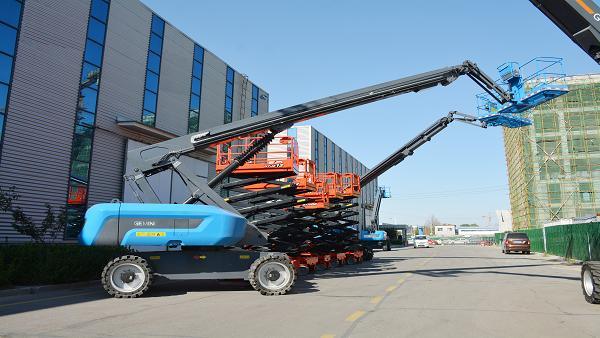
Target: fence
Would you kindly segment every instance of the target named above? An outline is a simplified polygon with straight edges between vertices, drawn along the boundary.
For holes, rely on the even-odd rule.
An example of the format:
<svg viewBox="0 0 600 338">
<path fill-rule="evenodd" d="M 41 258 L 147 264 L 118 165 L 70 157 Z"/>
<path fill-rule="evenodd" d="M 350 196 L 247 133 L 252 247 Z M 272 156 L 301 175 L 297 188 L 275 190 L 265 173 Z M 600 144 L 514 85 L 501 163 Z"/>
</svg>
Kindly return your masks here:
<svg viewBox="0 0 600 338">
<path fill-rule="evenodd" d="M 531 243 L 531 251 L 546 253 L 567 258 L 571 258 L 579 260 L 600 260 L 600 222 L 591 222 L 593 223 L 570 224 L 545 227 L 544 229 L 540 228 L 523 230 L 518 231 L 527 233 Z M 495 233 L 495 242 L 500 245 L 504 233 Z M 546 242 L 544 247 L 544 237 Z"/>
</svg>

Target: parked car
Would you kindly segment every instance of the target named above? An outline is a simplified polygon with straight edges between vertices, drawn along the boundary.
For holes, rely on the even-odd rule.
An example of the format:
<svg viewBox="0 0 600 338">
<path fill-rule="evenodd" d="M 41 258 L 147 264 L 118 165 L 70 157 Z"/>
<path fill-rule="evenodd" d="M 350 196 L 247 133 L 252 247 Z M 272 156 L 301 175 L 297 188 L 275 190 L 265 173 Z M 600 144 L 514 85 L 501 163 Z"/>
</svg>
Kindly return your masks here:
<svg viewBox="0 0 600 338">
<path fill-rule="evenodd" d="M 407 245 L 414 245 L 414 237 L 409 237 L 407 241 Z"/>
<path fill-rule="evenodd" d="M 507 232 L 504 236 L 502 243 L 502 252 L 506 254 L 513 252 L 521 252 L 525 254 L 530 254 L 530 241 L 526 233 L 518 232 Z"/>
<path fill-rule="evenodd" d="M 427 248 L 431 247 L 428 240 L 427 236 L 421 235 L 417 235 L 419 236 L 415 236 L 414 241 L 414 248 L 424 247 Z"/>
</svg>

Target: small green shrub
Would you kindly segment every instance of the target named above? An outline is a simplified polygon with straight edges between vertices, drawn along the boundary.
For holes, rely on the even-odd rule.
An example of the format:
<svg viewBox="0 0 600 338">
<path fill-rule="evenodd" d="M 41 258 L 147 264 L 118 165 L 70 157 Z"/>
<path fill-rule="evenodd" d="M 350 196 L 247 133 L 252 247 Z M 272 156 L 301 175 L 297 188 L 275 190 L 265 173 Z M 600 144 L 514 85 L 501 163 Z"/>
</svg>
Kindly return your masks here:
<svg viewBox="0 0 600 338">
<path fill-rule="evenodd" d="M 57 244 L 46 245 L 38 244 L 28 244 L 26 245 L 12 245 L 0 246 L 0 286 L 49 284 L 68 283 L 98 279 L 105 264 L 114 257 L 127 253 L 127 249 L 120 247 L 88 247 L 75 245 Z"/>
</svg>

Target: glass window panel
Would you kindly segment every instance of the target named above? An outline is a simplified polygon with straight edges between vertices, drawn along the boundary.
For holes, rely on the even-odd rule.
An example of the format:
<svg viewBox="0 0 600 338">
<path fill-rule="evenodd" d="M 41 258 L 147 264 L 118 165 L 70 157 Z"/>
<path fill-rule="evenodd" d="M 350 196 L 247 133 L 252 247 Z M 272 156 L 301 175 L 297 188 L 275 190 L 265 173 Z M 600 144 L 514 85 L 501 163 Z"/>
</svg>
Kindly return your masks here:
<svg viewBox="0 0 600 338">
<path fill-rule="evenodd" d="M 148 59 L 147 68 L 158 74 L 160 73 L 160 60 L 161 62 L 160 56 L 154 53 L 150 52 L 148 54 Z"/>
<path fill-rule="evenodd" d="M 199 109 L 200 104 L 200 100 L 199 96 L 192 94 L 191 93 L 190 101 L 190 105 L 189 109 L 192 110 L 198 111 Z"/>
<path fill-rule="evenodd" d="M 165 24 L 163 20 L 157 16 L 153 15 L 152 20 L 151 28 L 152 32 L 153 32 L 162 37 L 164 33 L 164 24 Z"/>
<path fill-rule="evenodd" d="M 196 94 L 200 94 L 201 86 L 201 82 L 198 78 L 192 77 L 191 90 L 192 92 Z"/>
<path fill-rule="evenodd" d="M 97 87 L 100 71 L 99 67 L 86 62 L 84 62 L 82 67 L 81 86 L 90 88 L 97 89 Z"/>
<path fill-rule="evenodd" d="M 95 121 L 95 114 L 81 110 L 79 110 L 76 115 L 76 123 L 80 125 L 84 125 L 93 126 Z"/>
<path fill-rule="evenodd" d="M 231 97 L 233 97 L 233 84 L 229 82 L 227 82 L 226 85 L 226 96 Z"/>
<path fill-rule="evenodd" d="M 253 85 L 252 88 L 252 98 L 257 100 L 258 99 L 259 91 L 257 86 Z"/>
<path fill-rule="evenodd" d="M 91 156 L 92 141 L 92 137 L 79 135 L 75 134 L 73 141 L 73 151 L 72 149 L 73 160 L 84 162 L 90 162 Z"/>
<path fill-rule="evenodd" d="M 146 71 L 146 89 L 150 90 L 156 93 L 158 93 L 159 79 L 158 75 L 150 71 Z"/>
<path fill-rule="evenodd" d="M 105 30 L 105 24 L 93 18 L 89 18 L 88 29 L 88 38 L 90 38 L 101 44 L 104 44 Z"/>
<path fill-rule="evenodd" d="M 224 116 L 224 123 L 230 123 L 232 120 L 232 114 L 229 112 L 225 111 Z"/>
<path fill-rule="evenodd" d="M 12 0 L 2 0 L 0 3 L 0 21 L 4 22 L 17 28 L 20 20 L 21 5 L 19 2 Z"/>
<path fill-rule="evenodd" d="M 144 96 L 144 109 L 152 112 L 156 112 L 156 103 L 157 95 L 153 93 L 147 90 L 146 89 Z"/>
<path fill-rule="evenodd" d="M 232 110 L 232 99 L 230 98 L 226 98 L 225 103 L 225 109 L 229 112 L 233 111 Z"/>
<path fill-rule="evenodd" d="M 97 92 L 96 90 L 89 88 L 83 88 L 80 92 L 79 105 L 79 109 L 83 109 L 89 111 L 87 112 L 96 113 Z"/>
<path fill-rule="evenodd" d="M 252 100 L 252 107 L 251 109 L 253 113 L 258 113 L 258 101 L 256 100 Z"/>
<path fill-rule="evenodd" d="M 6 53 L 10 55 L 14 55 L 15 47 L 16 43 L 17 31 L 16 29 L 1 23 L 0 24 L 0 51 Z"/>
<path fill-rule="evenodd" d="M 199 127 L 199 115 L 197 111 L 190 110 L 189 112 L 188 125 L 188 132 L 194 132 L 198 131 Z"/>
<path fill-rule="evenodd" d="M 0 114 L 0 140 L 2 140 L 4 128 L 4 124 L 5 116 L 4 114 Z"/>
<path fill-rule="evenodd" d="M 197 45 L 195 45 L 194 48 L 194 59 L 200 62 L 203 62 L 204 50 L 203 48 Z"/>
<path fill-rule="evenodd" d="M 149 111 L 145 111 L 143 112 L 142 123 L 147 125 L 154 126 L 155 122 L 155 113 Z"/>
<path fill-rule="evenodd" d="M 152 33 L 150 38 L 149 47 L 150 50 L 160 55 L 162 50 L 162 38 L 157 35 L 153 33 Z"/>
<path fill-rule="evenodd" d="M 98 19 L 99 20 L 106 23 L 108 15 L 108 4 L 105 2 L 101 0 L 92 0 L 91 11 L 91 15 Z"/>
<path fill-rule="evenodd" d="M 87 61 L 95 65 L 100 66 L 101 66 L 102 56 L 102 46 L 95 42 L 89 39 L 86 40 L 85 57 L 85 61 Z"/>
<path fill-rule="evenodd" d="M 201 78 L 202 76 L 202 64 L 194 60 L 193 65 L 192 75 L 198 78 Z"/>
<path fill-rule="evenodd" d="M 79 137 L 86 137 L 91 138 L 93 134 L 92 131 L 93 131 L 92 128 L 86 127 L 87 126 L 76 125 L 75 130 L 75 135 Z"/>
<path fill-rule="evenodd" d="M 232 68 L 228 67 L 227 66 L 226 80 L 229 82 L 233 82 L 234 78 L 234 72 Z"/>
<path fill-rule="evenodd" d="M 67 206 L 67 223 L 65 231 L 65 238 L 77 238 L 77 236 L 80 232 L 83 226 L 85 210 L 85 206 L 81 207 L 75 206 Z"/>
<path fill-rule="evenodd" d="M 71 177 L 74 179 L 85 182 L 87 183 L 88 179 L 89 167 L 89 163 L 85 162 L 82 162 L 74 160 L 73 162 L 72 160 L 71 171 Z"/>
<path fill-rule="evenodd" d="M 6 112 L 7 107 L 6 107 L 8 99 L 8 86 L 4 84 L 0 84 L 0 114 L 5 114 Z"/>
<path fill-rule="evenodd" d="M 7 84 L 10 83 L 10 79 L 11 75 L 13 59 L 10 57 L 6 55 L 2 54 L 0 54 L 0 82 L 3 82 Z"/>
</svg>

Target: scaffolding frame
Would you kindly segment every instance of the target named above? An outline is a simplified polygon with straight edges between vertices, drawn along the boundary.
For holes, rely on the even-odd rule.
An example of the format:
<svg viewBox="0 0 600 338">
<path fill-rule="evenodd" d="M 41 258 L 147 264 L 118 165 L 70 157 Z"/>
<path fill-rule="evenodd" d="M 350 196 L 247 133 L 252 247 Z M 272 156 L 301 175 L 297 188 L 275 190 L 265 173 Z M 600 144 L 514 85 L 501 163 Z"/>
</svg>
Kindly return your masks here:
<svg viewBox="0 0 600 338">
<path fill-rule="evenodd" d="M 600 74 L 570 76 L 565 79 L 569 87 L 569 93 L 545 103 L 524 114 L 534 122 L 531 126 L 515 129 L 503 128 L 506 158 L 509 181 L 509 191 L 513 220 L 513 227 L 517 229 L 540 228 L 545 223 L 564 218 L 583 217 L 600 213 Z"/>
</svg>

